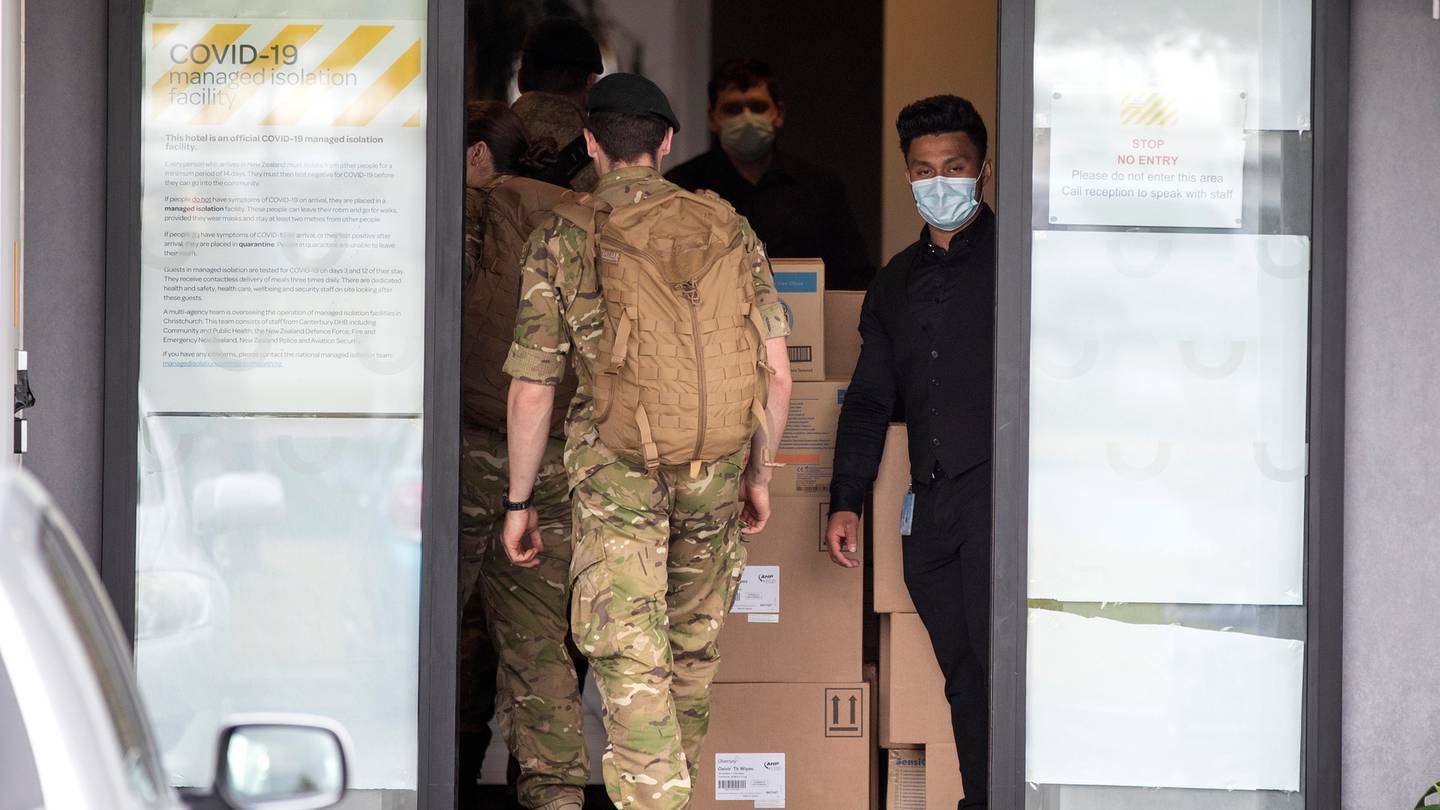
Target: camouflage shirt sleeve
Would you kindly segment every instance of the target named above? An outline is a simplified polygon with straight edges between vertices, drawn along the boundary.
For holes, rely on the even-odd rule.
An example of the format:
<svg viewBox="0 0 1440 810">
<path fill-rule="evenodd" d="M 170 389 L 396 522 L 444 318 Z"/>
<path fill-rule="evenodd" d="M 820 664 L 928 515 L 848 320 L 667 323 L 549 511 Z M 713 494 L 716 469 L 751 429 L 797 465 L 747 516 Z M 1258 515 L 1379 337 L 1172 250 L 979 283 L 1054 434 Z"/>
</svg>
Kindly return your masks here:
<svg viewBox="0 0 1440 810">
<path fill-rule="evenodd" d="M 771 266 L 763 244 L 745 218 L 741 216 L 740 223 L 743 247 L 752 270 L 756 299 L 767 326 L 767 338 L 787 337 L 790 333 L 790 324 L 776 292 Z"/>
<path fill-rule="evenodd" d="M 535 230 L 528 239 L 521 274 L 521 288 L 514 337 L 503 370 L 513 378 L 544 385 L 558 385 L 563 375 L 570 346 L 559 285 L 568 260 L 572 263 L 578 259 L 571 240 L 562 238 L 568 225 L 553 215 L 545 225 Z"/>
</svg>

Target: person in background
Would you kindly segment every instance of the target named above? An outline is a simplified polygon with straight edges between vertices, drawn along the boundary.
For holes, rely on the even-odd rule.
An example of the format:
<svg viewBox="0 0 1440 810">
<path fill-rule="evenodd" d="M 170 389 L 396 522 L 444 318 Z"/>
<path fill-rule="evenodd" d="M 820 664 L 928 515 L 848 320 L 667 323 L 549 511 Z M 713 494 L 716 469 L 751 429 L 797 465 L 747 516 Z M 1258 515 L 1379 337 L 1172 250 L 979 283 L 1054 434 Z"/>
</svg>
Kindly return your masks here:
<svg viewBox="0 0 1440 810">
<path fill-rule="evenodd" d="M 559 149 L 556 159 L 541 175 L 541 179 L 579 191 L 593 190 L 597 176 L 582 136 L 586 96 L 599 75 L 604 72 L 599 45 L 587 29 L 575 19 L 556 17 L 541 21 L 528 32 L 522 49 L 517 81 L 520 94 L 512 106 L 533 138 L 551 138 Z"/>
<path fill-rule="evenodd" d="M 740 535 L 757 533 L 769 519 L 770 460 L 785 424 L 790 390 L 786 321 L 763 248 L 743 218 L 713 195 L 693 195 L 662 179 L 658 170 L 678 123 L 667 98 L 652 81 L 621 72 L 597 81 L 588 99 L 587 144 L 602 174 L 594 195 L 561 205 L 529 241 L 514 343 L 504 369 L 511 374 L 509 421 L 510 482 L 503 542 L 516 565 L 533 566 L 550 541 L 535 531 L 534 487 L 557 382 L 572 358 L 581 383 L 569 412 L 565 459 L 573 492 L 576 547 L 572 569 L 572 635 L 589 660 L 604 704 L 608 746 L 603 765 L 607 791 L 614 805 L 629 810 L 681 810 L 689 806 L 710 714 L 710 686 L 719 665 L 717 640 L 734 599 L 746 554 Z M 644 301 L 637 311 L 626 300 Z"/>
<path fill-rule="evenodd" d="M 540 148 L 531 142 L 519 117 L 501 101 L 480 101 L 467 105 L 465 247 L 462 330 L 461 579 L 462 615 L 459 705 L 461 805 L 466 810 L 479 806 L 474 787 L 489 739 L 488 723 L 496 711 L 507 747 L 519 766 L 518 795 L 521 807 L 548 810 L 581 810 L 589 765 L 584 739 L 579 679 L 568 645 L 568 573 L 571 560 L 570 501 L 563 459 L 563 413 L 574 390 L 574 374 L 564 377 L 556 395 L 562 405 L 550 423 L 533 496 L 546 549 L 533 569 L 511 566 L 499 537 L 505 513 L 501 505 L 507 483 L 506 402 L 509 380 L 502 369 L 514 331 L 526 239 L 566 190 L 525 176 L 542 173 L 554 156 L 547 139 Z"/>
<path fill-rule="evenodd" d="M 665 178 L 688 190 L 709 189 L 728 201 L 750 222 L 772 258 L 821 258 L 825 262 L 825 289 L 864 290 L 875 273 L 846 197 L 844 185 L 836 175 L 777 148 L 778 136 L 786 121 L 786 106 L 777 81 L 767 64 L 753 59 L 731 59 L 718 68 L 708 85 L 710 131 L 717 136 L 719 146 L 672 169 Z"/>
<path fill-rule="evenodd" d="M 903 109 L 896 122 L 907 175 L 924 226 L 917 241 L 897 254 L 875 279 L 863 300 L 859 326 L 863 346 L 838 419 L 827 542 L 834 563 L 852 569 L 859 564 L 844 554 L 855 551 L 864 499 L 876 476 L 891 415 L 900 404 L 907 416 L 913 497 L 911 529 L 904 541 L 904 579 L 943 672 L 964 788 L 963 808 L 985 808 L 988 799 L 990 610 L 995 276 L 994 214 L 980 196 L 991 175 L 985 125 L 970 102 L 949 94 L 920 100 Z"/>
</svg>

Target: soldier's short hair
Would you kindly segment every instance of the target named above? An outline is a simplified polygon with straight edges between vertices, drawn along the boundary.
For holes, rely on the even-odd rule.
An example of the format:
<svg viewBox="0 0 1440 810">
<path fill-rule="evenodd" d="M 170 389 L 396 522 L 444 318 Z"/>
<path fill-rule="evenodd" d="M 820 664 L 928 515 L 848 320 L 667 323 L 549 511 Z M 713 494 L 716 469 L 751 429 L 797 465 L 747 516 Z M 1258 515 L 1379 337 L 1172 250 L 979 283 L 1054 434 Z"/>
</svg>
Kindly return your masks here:
<svg viewBox="0 0 1440 810">
<path fill-rule="evenodd" d="M 610 111 L 590 113 L 585 127 L 591 132 L 600 147 L 609 159 L 631 163 L 642 156 L 652 156 L 656 154 L 670 127 L 669 123 L 655 116 L 639 116 Z"/>
</svg>

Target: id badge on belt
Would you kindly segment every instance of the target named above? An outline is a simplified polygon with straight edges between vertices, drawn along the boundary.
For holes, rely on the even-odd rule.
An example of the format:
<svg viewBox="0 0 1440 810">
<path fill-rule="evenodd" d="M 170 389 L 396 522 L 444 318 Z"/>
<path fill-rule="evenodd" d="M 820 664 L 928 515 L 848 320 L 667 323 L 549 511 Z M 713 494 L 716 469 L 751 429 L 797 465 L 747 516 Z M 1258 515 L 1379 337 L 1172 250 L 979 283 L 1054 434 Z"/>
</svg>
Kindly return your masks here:
<svg viewBox="0 0 1440 810">
<path fill-rule="evenodd" d="M 900 519 L 900 534 L 903 536 L 910 536 L 912 528 L 915 497 L 913 489 L 909 489 L 905 495 L 902 502 L 902 509 Z"/>
</svg>

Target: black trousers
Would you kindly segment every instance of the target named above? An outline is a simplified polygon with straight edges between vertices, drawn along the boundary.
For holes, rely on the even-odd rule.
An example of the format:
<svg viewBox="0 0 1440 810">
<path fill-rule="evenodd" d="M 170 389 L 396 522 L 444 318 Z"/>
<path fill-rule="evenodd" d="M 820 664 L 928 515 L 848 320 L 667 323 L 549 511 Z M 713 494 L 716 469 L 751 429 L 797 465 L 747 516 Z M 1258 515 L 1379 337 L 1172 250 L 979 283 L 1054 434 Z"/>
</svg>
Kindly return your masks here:
<svg viewBox="0 0 1440 810">
<path fill-rule="evenodd" d="M 915 500 L 911 534 L 904 539 L 904 576 L 907 588 L 930 638 L 944 678 L 965 795 L 959 808 L 986 808 L 988 804 L 989 752 L 989 689 L 991 597 L 992 463 L 987 461 L 960 474 L 914 483 Z"/>
</svg>

